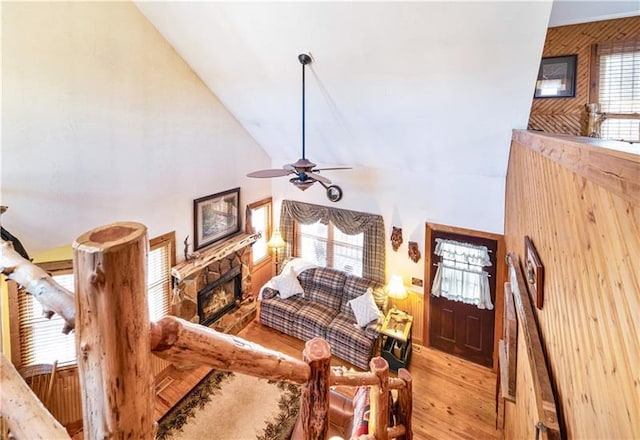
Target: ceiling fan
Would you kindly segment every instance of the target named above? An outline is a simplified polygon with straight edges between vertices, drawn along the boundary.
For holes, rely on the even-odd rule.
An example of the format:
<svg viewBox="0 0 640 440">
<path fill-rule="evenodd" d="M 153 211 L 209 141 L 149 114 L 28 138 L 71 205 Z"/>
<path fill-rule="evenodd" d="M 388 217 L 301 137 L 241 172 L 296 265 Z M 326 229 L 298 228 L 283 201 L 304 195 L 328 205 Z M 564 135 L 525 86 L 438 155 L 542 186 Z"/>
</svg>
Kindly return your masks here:
<svg viewBox="0 0 640 440">
<path fill-rule="evenodd" d="M 311 63 L 313 58 L 308 54 L 304 53 L 297 56 L 299 61 L 302 65 L 302 157 L 293 163 L 284 165 L 282 169 L 268 169 L 260 170 L 247 174 L 248 177 L 259 178 L 268 178 L 285 176 L 294 174 L 295 177 L 290 178 L 290 182 L 303 191 L 307 189 L 317 181 L 325 188 L 327 197 L 330 201 L 335 202 L 339 201 L 342 197 L 343 193 L 340 187 L 332 184 L 331 180 L 325 177 L 320 175 L 320 171 L 350 169 L 352 167 L 316 168 L 316 164 L 308 160 L 305 156 L 305 66 Z"/>
</svg>

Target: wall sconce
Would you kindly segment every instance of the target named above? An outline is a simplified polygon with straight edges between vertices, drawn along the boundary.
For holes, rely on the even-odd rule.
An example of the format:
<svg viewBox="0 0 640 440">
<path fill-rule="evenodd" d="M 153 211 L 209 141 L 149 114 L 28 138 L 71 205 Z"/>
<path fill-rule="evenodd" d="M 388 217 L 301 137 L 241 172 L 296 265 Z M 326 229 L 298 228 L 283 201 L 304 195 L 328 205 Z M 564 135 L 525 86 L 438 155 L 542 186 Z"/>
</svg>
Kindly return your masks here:
<svg viewBox="0 0 640 440">
<path fill-rule="evenodd" d="M 391 238 L 392 248 L 395 252 L 396 251 L 398 250 L 403 241 L 402 234 L 402 228 L 398 228 L 394 226 L 392 226 L 392 231 Z"/>
<path fill-rule="evenodd" d="M 283 239 L 281 233 L 277 230 L 275 230 L 272 235 L 269 241 L 267 242 L 267 246 L 273 249 L 275 256 L 275 270 L 277 276 L 279 273 L 278 269 L 279 263 L 279 249 L 285 248 L 286 243 Z"/>
<path fill-rule="evenodd" d="M 411 260 L 415 263 L 416 263 L 420 260 L 421 256 L 421 254 L 417 242 L 409 242 L 408 245 L 408 255 Z"/>
<path fill-rule="evenodd" d="M 408 297 L 408 293 L 406 288 L 404 285 L 402 277 L 399 275 L 392 275 L 386 288 L 386 292 L 391 299 L 398 300 L 403 300 Z"/>
</svg>

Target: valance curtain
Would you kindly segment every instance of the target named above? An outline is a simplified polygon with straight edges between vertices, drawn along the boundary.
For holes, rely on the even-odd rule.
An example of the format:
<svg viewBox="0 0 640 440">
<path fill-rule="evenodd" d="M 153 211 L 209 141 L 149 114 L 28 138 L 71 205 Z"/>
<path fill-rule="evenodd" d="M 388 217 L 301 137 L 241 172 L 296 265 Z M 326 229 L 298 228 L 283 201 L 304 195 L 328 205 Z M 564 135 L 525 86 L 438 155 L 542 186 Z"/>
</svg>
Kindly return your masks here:
<svg viewBox="0 0 640 440">
<path fill-rule="evenodd" d="M 385 279 L 385 273 L 384 269 L 385 259 L 384 224 L 382 216 L 312 204 L 288 200 L 282 202 L 280 221 L 280 231 L 287 245 L 284 252 L 285 256 L 291 256 L 293 248 L 295 223 L 312 224 L 319 221 L 324 224 L 333 223 L 341 232 L 351 235 L 363 233 L 363 277 L 368 278 L 383 284 Z"/>
<path fill-rule="evenodd" d="M 493 310 L 493 305 L 491 299 L 489 283 L 488 279 L 489 275 L 483 268 L 492 265 L 487 246 L 477 246 L 472 244 L 437 238 L 436 243 L 435 254 L 441 257 L 433 284 L 431 294 L 435 296 L 442 296 L 448 299 L 475 305 L 480 309 Z"/>
</svg>

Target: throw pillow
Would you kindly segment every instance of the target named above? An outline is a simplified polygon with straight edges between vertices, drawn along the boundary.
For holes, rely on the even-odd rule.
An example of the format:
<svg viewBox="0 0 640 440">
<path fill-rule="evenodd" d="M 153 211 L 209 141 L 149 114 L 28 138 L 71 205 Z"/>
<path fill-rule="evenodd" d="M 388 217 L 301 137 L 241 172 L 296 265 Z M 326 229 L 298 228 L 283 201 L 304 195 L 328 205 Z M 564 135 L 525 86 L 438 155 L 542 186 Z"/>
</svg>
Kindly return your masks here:
<svg viewBox="0 0 640 440">
<path fill-rule="evenodd" d="M 273 281 L 277 290 L 278 290 L 282 299 L 285 299 L 298 294 L 303 294 L 304 292 L 298 280 L 295 272 L 292 266 L 287 266 L 281 274 L 273 278 Z"/>
<path fill-rule="evenodd" d="M 358 327 L 364 327 L 374 320 L 379 319 L 382 315 L 375 302 L 372 289 L 368 288 L 366 292 L 362 295 L 353 299 L 348 302 L 354 313 Z"/>
</svg>

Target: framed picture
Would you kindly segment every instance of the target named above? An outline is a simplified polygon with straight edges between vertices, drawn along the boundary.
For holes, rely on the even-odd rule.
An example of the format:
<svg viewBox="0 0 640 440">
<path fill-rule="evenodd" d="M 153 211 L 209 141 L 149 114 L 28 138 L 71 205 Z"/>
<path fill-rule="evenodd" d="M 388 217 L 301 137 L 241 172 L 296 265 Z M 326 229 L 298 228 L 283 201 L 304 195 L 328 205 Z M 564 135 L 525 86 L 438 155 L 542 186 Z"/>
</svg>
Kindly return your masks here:
<svg viewBox="0 0 640 440">
<path fill-rule="evenodd" d="M 571 55 L 567 56 L 562 56 L 542 58 L 538 74 L 534 96 L 536 98 L 566 98 L 575 96 L 576 72 L 577 55 Z"/>
<path fill-rule="evenodd" d="M 538 309 L 542 309 L 544 297 L 543 293 L 544 273 L 544 269 L 536 250 L 529 236 L 525 236 L 525 271 L 528 289 L 533 301 Z"/>
<path fill-rule="evenodd" d="M 200 198 L 194 200 L 194 249 L 197 250 L 207 246 L 240 231 L 240 187 Z"/>
</svg>

